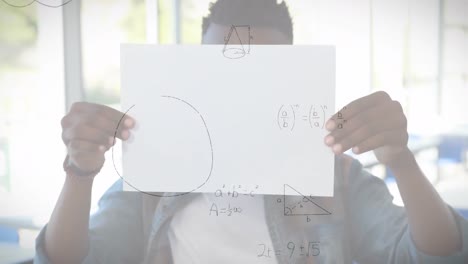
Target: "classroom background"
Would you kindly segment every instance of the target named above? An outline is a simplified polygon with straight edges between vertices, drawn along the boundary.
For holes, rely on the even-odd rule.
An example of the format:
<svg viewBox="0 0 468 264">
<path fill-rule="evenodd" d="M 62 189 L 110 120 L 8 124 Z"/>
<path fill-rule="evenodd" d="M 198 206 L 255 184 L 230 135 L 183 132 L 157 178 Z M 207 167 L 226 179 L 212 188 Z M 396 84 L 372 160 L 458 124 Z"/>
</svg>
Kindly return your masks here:
<svg viewBox="0 0 468 264">
<path fill-rule="evenodd" d="M 49 7 L 35 1 L 25 7 L 13 7 L 11 3 L 24 1 L 0 0 L 0 263 L 26 262 L 34 253 L 34 241 L 40 228 L 47 222 L 64 181 L 63 162 L 66 151 L 61 139 L 60 120 L 74 101 L 85 101 L 105 104 L 120 109 L 120 43 L 200 44 L 201 38 L 201 22 L 209 7 L 210 0 L 63 0 L 63 6 Z M 468 0 L 358 0 L 354 1 L 336 0 L 289 1 L 288 4 L 294 20 L 294 44 L 335 45 L 337 58 L 336 103 L 338 109 L 353 100 L 378 90 L 384 90 L 403 105 L 408 121 L 410 136 L 409 144 L 424 172 L 446 202 L 468 217 L 468 115 L 465 107 L 468 93 Z M 392 173 L 377 163 L 372 153 L 356 156 L 373 175 L 385 179 L 398 205 L 402 205 Z M 93 194 L 93 211 L 97 210 L 97 201 L 102 194 L 118 177 L 111 163 L 106 162 L 101 174 L 96 179 Z M 119 144 L 114 155 L 120 157 Z"/>
</svg>

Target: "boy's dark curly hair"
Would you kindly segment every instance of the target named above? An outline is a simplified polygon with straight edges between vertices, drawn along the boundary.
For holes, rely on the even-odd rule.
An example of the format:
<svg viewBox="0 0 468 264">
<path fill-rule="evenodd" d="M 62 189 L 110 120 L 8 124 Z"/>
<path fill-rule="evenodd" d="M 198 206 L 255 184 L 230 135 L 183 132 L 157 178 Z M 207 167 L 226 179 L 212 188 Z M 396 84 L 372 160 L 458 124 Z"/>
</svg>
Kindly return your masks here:
<svg viewBox="0 0 468 264">
<path fill-rule="evenodd" d="M 292 20 L 287 6 L 284 1 L 278 4 L 276 0 L 219 0 L 214 3 L 210 3 L 209 14 L 203 18 L 202 27 L 202 33 L 205 34 L 210 24 L 213 23 L 226 26 L 237 25 L 248 25 L 254 27 L 262 27 L 275 29 L 285 34 L 292 43 L 293 41 L 293 33 Z"/>
</svg>

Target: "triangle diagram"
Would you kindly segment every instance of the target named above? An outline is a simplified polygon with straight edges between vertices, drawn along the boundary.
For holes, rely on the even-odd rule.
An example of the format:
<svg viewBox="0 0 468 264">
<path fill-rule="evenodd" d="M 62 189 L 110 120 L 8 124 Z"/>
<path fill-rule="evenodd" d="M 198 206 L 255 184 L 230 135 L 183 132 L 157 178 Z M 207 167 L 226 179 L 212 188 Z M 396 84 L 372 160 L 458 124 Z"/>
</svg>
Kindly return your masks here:
<svg viewBox="0 0 468 264">
<path fill-rule="evenodd" d="M 320 205 L 312 197 L 304 195 L 294 188 L 287 184 L 284 184 L 284 195 L 283 199 L 284 205 L 284 216 L 311 215 L 331 215 L 331 212 L 330 212 Z"/>
</svg>

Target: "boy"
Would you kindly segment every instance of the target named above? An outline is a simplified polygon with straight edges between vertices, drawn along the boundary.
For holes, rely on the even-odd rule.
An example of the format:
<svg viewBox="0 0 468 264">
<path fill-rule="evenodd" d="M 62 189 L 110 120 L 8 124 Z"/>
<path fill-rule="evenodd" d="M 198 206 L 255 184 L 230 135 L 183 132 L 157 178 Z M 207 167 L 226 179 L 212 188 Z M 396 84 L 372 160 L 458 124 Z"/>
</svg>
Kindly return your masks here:
<svg viewBox="0 0 468 264">
<path fill-rule="evenodd" d="M 399 103 L 394 101 L 385 92 L 378 92 L 349 103 L 342 113 L 348 122 L 341 130 L 332 118 L 325 124 L 330 133 L 323 140 L 336 155 L 335 196 L 331 198 L 317 198 L 333 212 L 332 216 L 316 218 L 310 224 L 298 223 L 275 210 L 277 196 L 258 196 L 242 204 L 245 211 L 254 212 L 237 218 L 235 222 L 225 218 L 214 218 L 200 212 L 199 208 L 207 208 L 215 198 L 209 194 L 191 194 L 176 198 L 157 198 L 138 193 L 122 192 L 122 181 L 115 183 L 100 200 L 100 211 L 89 220 L 90 197 L 93 179 L 104 163 L 104 154 L 112 145 L 115 126 L 123 114 L 107 107 L 88 103 L 76 103 L 62 121 L 63 140 L 69 150 L 64 166 L 67 175 L 63 189 L 48 225 L 42 231 L 37 240 L 37 262 L 44 263 L 270 263 L 350 263 L 354 261 L 362 263 L 465 263 L 468 254 L 466 222 L 443 202 L 421 171 L 407 145 L 408 136 L 405 116 Z M 219 0 L 210 7 L 210 15 L 203 20 L 203 44 L 223 44 L 225 35 L 231 25 L 250 25 L 255 44 L 293 44 L 292 22 L 286 5 L 275 0 Z M 348 148 L 357 154 L 372 150 L 380 162 L 388 167 L 395 175 L 405 208 L 395 207 L 384 182 L 364 171 L 358 162 L 343 154 Z M 299 246 L 319 240 L 312 255 L 292 254 L 291 241 Z M 127 140 L 135 123 L 131 117 L 127 117 L 117 135 L 122 140 Z"/>
</svg>

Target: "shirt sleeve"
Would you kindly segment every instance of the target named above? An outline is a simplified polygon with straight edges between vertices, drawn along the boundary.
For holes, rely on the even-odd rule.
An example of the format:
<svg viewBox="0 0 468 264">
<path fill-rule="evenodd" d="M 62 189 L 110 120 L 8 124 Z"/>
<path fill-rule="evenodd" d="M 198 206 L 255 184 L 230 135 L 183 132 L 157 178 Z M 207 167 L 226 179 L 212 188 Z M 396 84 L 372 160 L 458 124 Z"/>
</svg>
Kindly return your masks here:
<svg viewBox="0 0 468 264">
<path fill-rule="evenodd" d="M 90 218 L 89 231 L 90 246 L 88 254 L 83 263 L 140 263 L 143 257 L 144 245 L 144 239 L 142 219 L 142 208 L 141 194 L 137 192 L 126 192 L 122 191 L 122 179 L 114 183 L 106 192 L 99 201 L 99 211 Z M 36 254 L 34 259 L 34 263 L 46 264 L 50 262 L 45 252 L 44 244 L 45 232 L 47 225 L 41 231 L 36 240 Z"/>
<path fill-rule="evenodd" d="M 383 180 L 371 175 L 363 169 L 361 164 L 357 161 L 353 161 L 349 177 L 348 203 L 350 222 L 350 243 L 354 260 L 361 264 L 374 263 L 468 263 L 468 222 L 450 207 L 450 209 L 454 216 L 462 238 L 462 249 L 449 256 L 434 256 L 428 255 L 417 249 L 411 237 L 406 214 L 404 208 L 393 204 L 393 198 Z"/>
</svg>

